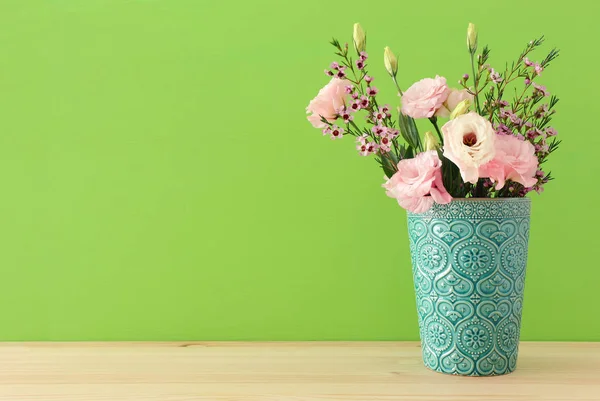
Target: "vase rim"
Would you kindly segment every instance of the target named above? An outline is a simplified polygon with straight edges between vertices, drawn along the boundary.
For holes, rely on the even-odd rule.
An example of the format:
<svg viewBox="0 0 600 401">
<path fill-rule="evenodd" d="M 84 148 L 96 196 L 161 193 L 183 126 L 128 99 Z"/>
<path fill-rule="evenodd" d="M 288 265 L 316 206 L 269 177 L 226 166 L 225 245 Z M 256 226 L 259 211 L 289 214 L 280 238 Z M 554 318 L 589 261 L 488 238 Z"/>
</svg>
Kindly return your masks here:
<svg viewBox="0 0 600 401">
<path fill-rule="evenodd" d="M 490 201 L 494 202 L 499 201 L 497 202 L 516 201 L 531 201 L 531 199 L 527 197 L 513 198 L 505 197 L 503 198 L 452 198 L 452 202 L 456 201 L 467 202 L 473 202 Z"/>
</svg>

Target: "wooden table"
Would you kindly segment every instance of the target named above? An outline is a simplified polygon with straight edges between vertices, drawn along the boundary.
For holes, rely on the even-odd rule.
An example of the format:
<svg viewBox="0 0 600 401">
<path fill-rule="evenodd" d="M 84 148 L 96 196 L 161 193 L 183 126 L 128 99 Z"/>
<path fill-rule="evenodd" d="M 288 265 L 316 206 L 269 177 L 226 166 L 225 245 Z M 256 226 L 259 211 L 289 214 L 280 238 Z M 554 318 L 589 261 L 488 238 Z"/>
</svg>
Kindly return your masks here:
<svg viewBox="0 0 600 401">
<path fill-rule="evenodd" d="M 195 343 L 0 343 L 0 400 L 21 401 L 124 400 L 181 401 L 204 400 L 229 401 L 377 401 L 410 400 L 426 401 L 505 400 L 600 400 L 600 343 L 522 343 L 518 370 L 511 375 L 485 378 L 457 377 L 431 372 L 421 364 L 419 344 L 412 342 L 253 342 L 199 342 Z"/>
</svg>

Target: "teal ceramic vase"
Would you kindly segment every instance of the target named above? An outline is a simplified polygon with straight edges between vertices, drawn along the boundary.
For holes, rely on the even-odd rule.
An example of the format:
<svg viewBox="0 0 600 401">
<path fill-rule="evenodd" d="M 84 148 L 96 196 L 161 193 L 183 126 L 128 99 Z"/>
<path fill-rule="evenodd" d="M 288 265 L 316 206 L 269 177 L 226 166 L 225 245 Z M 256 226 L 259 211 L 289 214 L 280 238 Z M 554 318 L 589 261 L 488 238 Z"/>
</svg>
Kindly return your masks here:
<svg viewBox="0 0 600 401">
<path fill-rule="evenodd" d="M 479 376 L 502 375 L 516 370 L 526 266 L 530 217 L 530 198 L 501 198 L 497 199 L 456 199 L 445 205 L 435 204 L 429 211 L 420 214 L 408 213 L 408 226 L 423 359 L 425 366 L 437 372 L 459 375 Z"/>
</svg>

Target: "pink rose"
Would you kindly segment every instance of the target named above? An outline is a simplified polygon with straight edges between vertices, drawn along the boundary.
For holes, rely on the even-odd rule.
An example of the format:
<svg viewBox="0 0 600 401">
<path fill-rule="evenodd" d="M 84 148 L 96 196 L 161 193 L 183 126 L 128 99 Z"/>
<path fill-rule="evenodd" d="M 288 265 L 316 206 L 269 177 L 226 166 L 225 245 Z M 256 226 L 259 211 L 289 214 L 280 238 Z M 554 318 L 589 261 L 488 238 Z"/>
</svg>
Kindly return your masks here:
<svg viewBox="0 0 600 401">
<path fill-rule="evenodd" d="M 455 109 L 460 102 L 466 100 L 473 102 L 474 96 L 469 93 L 466 89 L 458 90 L 459 89 L 450 88 L 448 93 L 448 97 L 442 106 L 436 111 L 435 116 L 448 118 L 451 112 Z"/>
<path fill-rule="evenodd" d="M 338 116 L 338 112 L 341 107 L 345 106 L 347 94 L 344 87 L 351 85 L 351 84 L 348 80 L 336 78 L 332 78 L 328 84 L 320 90 L 318 94 L 309 104 L 306 109 L 307 113 L 314 113 L 307 118 L 315 128 L 325 128 L 327 125 L 321 121 L 321 116 L 330 121 L 335 121 Z"/>
<path fill-rule="evenodd" d="M 421 213 L 426 211 L 432 206 L 434 201 L 440 204 L 444 204 L 449 203 L 452 199 L 450 195 L 443 186 L 441 168 L 442 164 L 436 152 L 432 150 L 418 154 L 415 158 L 402 160 L 397 164 L 398 170 L 383 186 L 386 190 L 386 194 L 391 197 L 396 198 L 400 206 L 414 213 Z"/>
<path fill-rule="evenodd" d="M 447 99 L 449 90 L 444 77 L 435 76 L 437 78 L 425 78 L 415 83 L 405 91 L 402 97 L 402 113 L 415 119 L 422 118 L 431 118 L 435 113 L 443 104 Z"/>
<path fill-rule="evenodd" d="M 472 112 L 459 116 L 448 122 L 442 127 L 444 147 L 444 156 L 458 166 L 462 177 L 465 182 L 476 184 L 479 178 L 479 167 L 491 161 L 495 155 L 495 142 L 497 135 L 489 121 L 475 112 Z"/>
<path fill-rule="evenodd" d="M 535 148 L 530 142 L 521 140 L 513 135 L 498 135 L 495 142 L 496 154 L 493 160 L 479 168 L 479 175 L 482 177 L 489 177 L 492 181 L 496 182 L 496 189 L 501 189 L 505 184 L 506 180 L 511 180 L 519 183 L 527 187 L 531 187 L 537 183 L 536 173 L 538 166 L 538 160 L 535 154 Z"/>
</svg>

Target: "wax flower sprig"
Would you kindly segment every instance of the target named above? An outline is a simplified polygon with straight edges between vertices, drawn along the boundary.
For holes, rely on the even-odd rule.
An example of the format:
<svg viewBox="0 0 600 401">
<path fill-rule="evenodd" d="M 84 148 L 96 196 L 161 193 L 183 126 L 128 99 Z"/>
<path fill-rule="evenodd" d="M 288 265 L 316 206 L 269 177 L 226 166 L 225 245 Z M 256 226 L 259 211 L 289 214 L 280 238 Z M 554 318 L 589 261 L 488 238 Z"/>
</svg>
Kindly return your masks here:
<svg viewBox="0 0 600 401">
<path fill-rule="evenodd" d="M 307 106 L 308 121 L 332 139 L 354 136 L 361 156 L 374 156 L 386 175 L 384 186 L 388 195 L 397 199 L 400 205 L 413 212 L 425 212 L 434 203 L 449 203 L 452 198 L 473 197 L 493 198 L 502 197 L 521 197 L 532 191 L 542 192 L 545 184 L 553 178 L 540 167 L 558 147 L 557 132 L 550 124 L 559 98 L 550 95 L 546 87 L 538 83 L 541 74 L 560 53 L 555 48 L 540 62 L 530 61 L 530 54 L 544 43 L 544 37 L 529 42 L 516 61 L 499 72 L 489 64 L 490 50 L 486 45 L 478 55 L 478 31 L 472 23 L 467 30 L 467 47 L 470 57 L 472 77 L 465 73 L 458 82 L 461 88 L 451 88 L 444 77 L 424 78 L 403 91 L 397 80 L 398 59 L 388 46 L 384 50 L 384 65 L 395 86 L 402 103 L 397 109 L 379 102 L 377 96 L 379 91 L 367 69 L 369 57 L 366 51 L 367 36 L 361 26 L 355 23 L 353 33 L 354 58 L 347 42 L 342 45 L 336 38 L 331 41 L 339 60 L 332 62 L 325 72 L 332 79 Z M 428 119 L 433 129 L 420 136 L 415 119 Z M 514 89 L 514 96 L 510 101 L 504 98 L 510 87 Z M 440 119 L 448 119 L 442 126 Z"/>
</svg>

